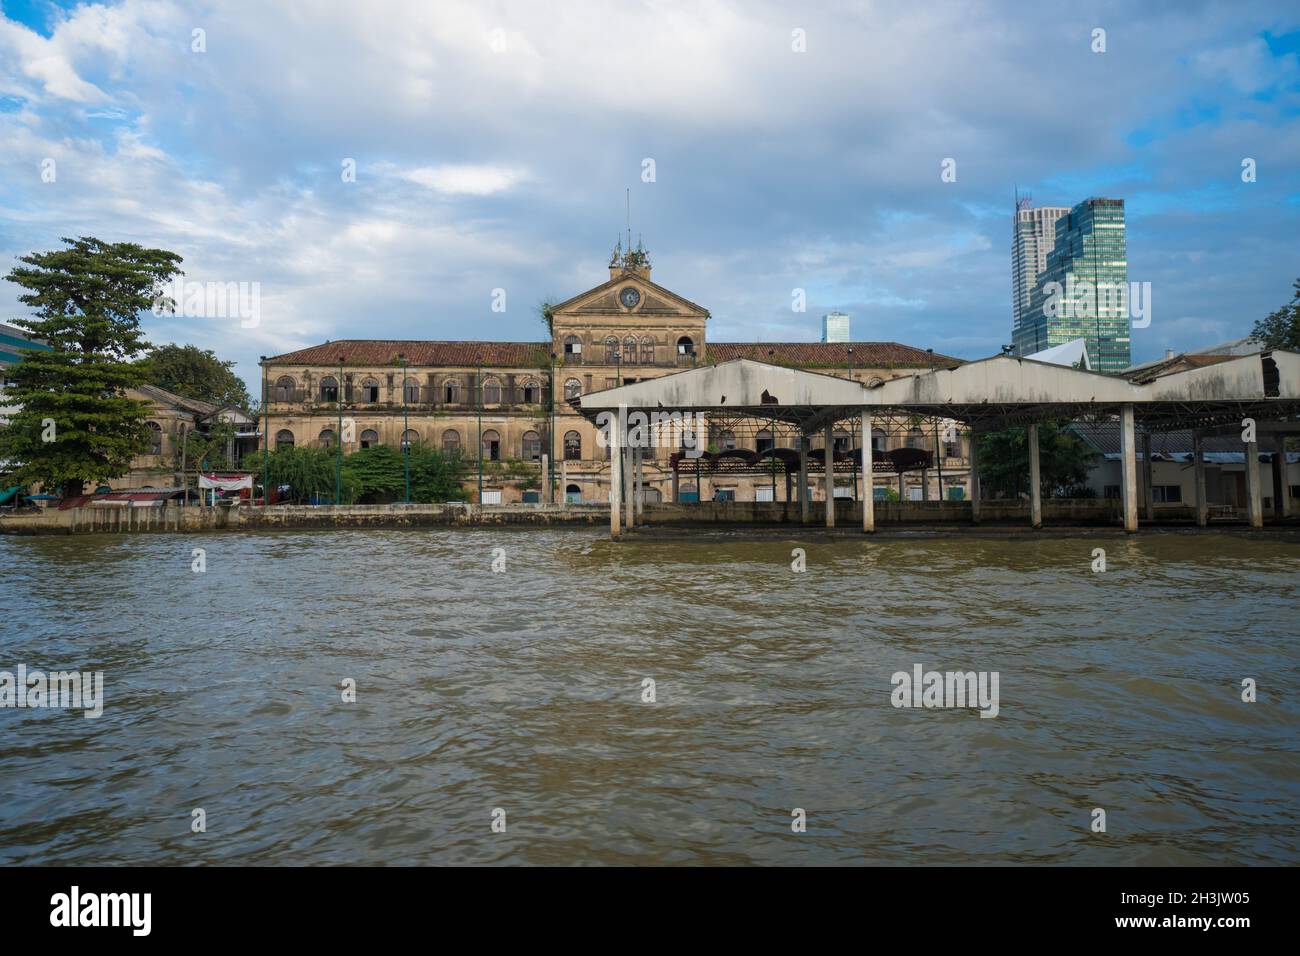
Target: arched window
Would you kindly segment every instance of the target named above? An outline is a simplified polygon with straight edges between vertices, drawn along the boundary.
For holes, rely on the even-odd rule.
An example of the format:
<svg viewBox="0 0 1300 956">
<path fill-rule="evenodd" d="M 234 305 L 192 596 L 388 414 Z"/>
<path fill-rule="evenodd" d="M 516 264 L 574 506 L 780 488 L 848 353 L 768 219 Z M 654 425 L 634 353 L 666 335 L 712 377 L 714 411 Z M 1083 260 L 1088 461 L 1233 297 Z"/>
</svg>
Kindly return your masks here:
<svg viewBox="0 0 1300 956">
<path fill-rule="evenodd" d="M 378 382 L 372 378 L 367 377 L 363 382 L 361 386 L 361 401 L 365 403 L 378 403 L 380 400 L 380 386 Z"/>
<path fill-rule="evenodd" d="M 618 338 L 612 336 L 607 338 L 605 342 L 606 360 L 607 364 L 617 364 L 620 358 Z"/>
<path fill-rule="evenodd" d="M 907 438 L 907 448 L 920 449 L 924 447 L 924 436 L 922 430 L 918 427 L 913 427 L 909 432 Z"/>
<path fill-rule="evenodd" d="M 756 437 L 756 451 L 761 452 L 771 450 L 775 446 L 773 433 L 765 428 L 757 432 Z"/>
<path fill-rule="evenodd" d="M 579 503 L 581 500 L 581 489 L 579 485 L 570 483 L 566 486 L 565 493 L 567 503 Z"/>
<path fill-rule="evenodd" d="M 407 404 L 414 404 L 420 402 L 420 386 L 418 380 L 408 378 L 404 380 L 404 399 Z"/>
<path fill-rule="evenodd" d="M 153 421 L 147 422 L 150 432 L 150 449 L 149 454 L 158 455 L 162 455 L 163 436 L 161 424 Z"/>
<path fill-rule="evenodd" d="M 460 453 L 461 443 L 460 434 L 455 429 L 446 429 L 442 436 L 442 447 L 445 453 Z"/>
<path fill-rule="evenodd" d="M 500 451 L 501 441 L 499 433 L 490 429 L 482 433 L 482 457 L 486 460 L 495 461 L 500 460 Z"/>
<path fill-rule="evenodd" d="M 582 346 L 581 340 L 576 336 L 569 336 L 564 339 L 563 348 L 564 362 L 568 364 L 581 362 Z"/>
<path fill-rule="evenodd" d="M 501 403 L 501 387 L 498 381 L 494 379 L 486 379 L 483 384 L 483 403 L 489 405 L 496 405 Z"/>
<path fill-rule="evenodd" d="M 295 440 L 292 431 L 285 429 L 278 432 L 276 436 L 276 449 L 290 448 L 294 447 Z"/>
<path fill-rule="evenodd" d="M 320 380 L 319 390 L 320 400 L 324 402 L 337 402 L 339 398 L 339 392 L 337 380 L 331 376 L 326 376 Z"/>
<path fill-rule="evenodd" d="M 577 461 L 582 459 L 582 444 L 580 434 L 576 431 L 568 431 L 564 437 L 564 460 Z"/>
<path fill-rule="evenodd" d="M 361 449 L 365 449 L 379 445 L 379 435 L 377 431 L 373 429 L 366 429 L 361 432 L 359 444 Z"/>
<path fill-rule="evenodd" d="M 695 355 L 695 344 L 689 336 L 681 336 L 677 342 L 677 352 L 679 359 L 688 358 Z"/>
<path fill-rule="evenodd" d="M 641 342 L 641 347 L 640 364 L 653 364 L 655 361 L 655 343 L 653 338 L 649 337 L 644 337 Z"/>
<path fill-rule="evenodd" d="M 884 431 L 878 428 L 872 430 L 872 447 L 874 455 L 884 454 L 886 448 L 886 435 Z"/>
<path fill-rule="evenodd" d="M 835 454 L 847 454 L 851 449 L 851 439 L 849 433 L 841 429 L 836 429 L 833 433 L 833 449 Z"/>
<path fill-rule="evenodd" d="M 522 401 L 526 404 L 538 404 L 541 400 L 541 389 L 539 384 L 535 381 L 530 380 L 523 385 L 522 392 Z"/>
<path fill-rule="evenodd" d="M 567 401 L 571 401 L 581 396 L 582 387 L 580 381 L 576 379 L 571 379 L 565 382 L 565 390 L 564 394 Z"/>
<path fill-rule="evenodd" d="M 420 436 L 417 430 L 412 429 L 408 429 L 402 434 L 401 445 L 404 450 L 411 446 L 420 442 Z"/>
<path fill-rule="evenodd" d="M 327 428 L 320 431 L 318 438 L 318 446 L 327 449 L 334 447 L 335 433 L 333 429 Z"/>
<path fill-rule="evenodd" d="M 525 461 L 540 461 L 542 452 L 542 446 L 541 439 L 538 433 L 530 430 L 524 433 L 522 440 L 522 456 Z"/>
<path fill-rule="evenodd" d="M 444 382 L 443 391 L 444 404 L 459 404 L 459 382 L 454 379 L 450 379 Z"/>
<path fill-rule="evenodd" d="M 719 435 L 719 445 L 722 450 L 732 450 L 736 448 L 736 440 L 734 432 L 730 430 L 724 430 Z"/>
<path fill-rule="evenodd" d="M 623 343 L 623 360 L 624 364 L 636 364 L 638 361 L 638 343 L 636 338 L 628 336 Z"/>
<path fill-rule="evenodd" d="M 282 376 L 277 380 L 273 389 L 272 400 L 278 402 L 292 402 L 294 399 L 294 393 L 296 385 L 295 381 L 292 377 L 286 376 Z"/>
</svg>

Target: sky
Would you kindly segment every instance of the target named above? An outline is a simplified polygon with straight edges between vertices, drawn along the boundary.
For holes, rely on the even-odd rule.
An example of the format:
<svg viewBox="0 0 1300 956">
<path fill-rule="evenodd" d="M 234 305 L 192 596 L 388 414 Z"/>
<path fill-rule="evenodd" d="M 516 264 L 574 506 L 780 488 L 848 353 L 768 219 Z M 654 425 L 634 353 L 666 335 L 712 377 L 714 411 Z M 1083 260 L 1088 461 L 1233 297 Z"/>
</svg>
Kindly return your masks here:
<svg viewBox="0 0 1300 956">
<path fill-rule="evenodd" d="M 710 341 L 817 341 L 823 312 L 849 312 L 855 341 L 896 341 L 969 359 L 990 355 L 1010 341 L 1012 208 L 1016 189 L 1039 205 L 1071 205 L 1094 195 L 1126 200 L 1129 281 L 1151 283 L 1151 325 L 1133 331 L 1134 362 L 1239 337 L 1291 297 L 1300 262 L 1300 5 L 1289 2 L 821 2 L 614 0 L 555 2 L 221 2 L 0 0 L 0 275 L 28 252 L 58 248 L 62 236 L 86 235 L 168 249 L 183 256 L 187 281 L 256 287 L 257 314 L 144 316 L 150 342 L 194 343 L 234 362 L 256 396 L 259 358 L 337 338 L 543 340 L 537 303 L 567 298 L 607 280 L 606 263 L 628 220 L 651 254 L 656 281 L 711 310 Z M 18 286 L 0 281 L 0 321 L 23 315 Z M 1244 160 L 1254 160 L 1254 182 L 1242 181 Z"/>
</svg>

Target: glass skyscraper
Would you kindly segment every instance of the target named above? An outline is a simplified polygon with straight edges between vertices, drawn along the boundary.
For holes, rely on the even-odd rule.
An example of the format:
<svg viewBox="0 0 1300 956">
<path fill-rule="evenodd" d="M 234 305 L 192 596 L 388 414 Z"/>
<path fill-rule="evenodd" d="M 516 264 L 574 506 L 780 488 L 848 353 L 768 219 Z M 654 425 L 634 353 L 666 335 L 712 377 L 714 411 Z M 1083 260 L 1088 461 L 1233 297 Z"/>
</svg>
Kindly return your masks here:
<svg viewBox="0 0 1300 956">
<path fill-rule="evenodd" d="M 1094 371 L 1117 372 L 1130 366 L 1130 334 L 1124 203 L 1122 199 L 1091 198 L 1080 203 L 1055 222 L 1055 244 L 1047 256 L 1046 269 L 1038 276 L 1018 328 L 1013 329 L 1013 346 L 1016 355 L 1027 355 L 1083 337 Z"/>
<path fill-rule="evenodd" d="M 851 341 L 850 332 L 850 316 L 837 311 L 832 311 L 822 316 L 822 328 L 821 339 L 822 343 L 845 342 Z"/>
<path fill-rule="evenodd" d="M 1055 225 L 1058 219 L 1070 212 L 1070 208 L 1061 206 L 1034 207 L 1030 198 L 1018 198 L 1013 224 L 1012 271 L 1013 319 L 1013 341 L 1030 306 L 1031 296 L 1039 275 L 1045 271 L 1047 256 L 1055 245 Z"/>
</svg>

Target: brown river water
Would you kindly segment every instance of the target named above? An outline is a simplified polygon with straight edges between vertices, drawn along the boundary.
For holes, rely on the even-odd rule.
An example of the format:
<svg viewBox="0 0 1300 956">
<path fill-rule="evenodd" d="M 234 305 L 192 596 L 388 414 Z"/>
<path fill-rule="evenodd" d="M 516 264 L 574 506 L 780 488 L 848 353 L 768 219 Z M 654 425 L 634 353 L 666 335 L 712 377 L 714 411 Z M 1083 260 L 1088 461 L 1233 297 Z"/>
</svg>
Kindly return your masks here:
<svg viewBox="0 0 1300 956">
<path fill-rule="evenodd" d="M 840 537 L 715 532 L 611 542 L 595 529 L 428 530 L 0 538 L 0 669 L 103 671 L 103 716 L 89 720 L 78 710 L 0 708 L 0 864 L 1192 864 L 1300 863 L 1300 542 L 1232 534 Z M 894 708 L 891 675 L 914 668 L 999 673 L 999 711 L 991 720 L 972 708 Z M 1258 681 L 1258 701 L 1242 702 L 1242 679 Z M 1106 810 L 1106 833 L 1091 832 L 1094 807 Z M 806 572 L 791 570 L 795 547 L 806 550 Z M 1106 549 L 1106 572 L 1091 571 L 1096 547 Z M 793 809 L 806 811 L 806 832 L 792 832 Z M 205 550 L 206 571 L 193 571 L 193 548 Z M 347 679 L 356 682 L 356 702 L 343 702 Z M 191 831 L 201 807 L 207 831 Z"/>
</svg>

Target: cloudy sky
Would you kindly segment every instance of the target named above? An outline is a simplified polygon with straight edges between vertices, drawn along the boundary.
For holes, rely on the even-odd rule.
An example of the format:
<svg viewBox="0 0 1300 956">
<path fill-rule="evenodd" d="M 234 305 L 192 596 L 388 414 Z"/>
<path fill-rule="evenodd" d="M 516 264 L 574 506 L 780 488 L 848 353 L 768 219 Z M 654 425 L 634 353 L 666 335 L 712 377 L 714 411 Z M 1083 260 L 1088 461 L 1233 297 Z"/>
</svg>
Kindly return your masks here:
<svg viewBox="0 0 1300 956">
<path fill-rule="evenodd" d="M 0 273 L 25 252 L 53 248 L 68 234 L 166 247 L 184 256 L 187 280 L 260 283 L 260 320 L 147 317 L 151 341 L 192 342 L 234 360 L 256 393 L 257 357 L 341 337 L 540 339 L 535 304 L 597 285 L 625 220 L 625 190 L 631 189 L 632 232 L 643 235 L 658 281 L 712 310 L 711 340 L 817 340 L 819 315 L 833 308 L 852 313 L 854 339 L 898 341 L 974 359 L 1010 341 L 1010 239 L 1014 188 L 1045 206 L 1105 195 L 1127 200 L 1129 279 L 1152 283 L 1153 322 L 1133 335 L 1135 361 L 1236 337 L 1289 298 L 1300 264 L 1300 7 L 1291 2 L 983 3 L 596 0 L 592 2 L 274 2 L 135 0 L 100 4 L 0 0 Z M 0 320 L 22 314 L 15 285 L 0 282 Z M 1256 160 L 1257 182 L 1242 182 L 1242 159 Z M 807 290 L 807 312 L 791 310 L 793 289 Z M 941 182 L 943 159 L 956 160 L 956 182 Z M 505 289 L 505 312 L 492 311 L 493 289 Z M 1095 29 L 1105 29 L 1105 53 L 1093 52 Z"/>
</svg>

